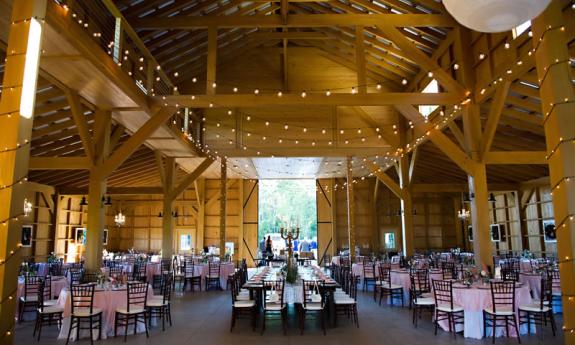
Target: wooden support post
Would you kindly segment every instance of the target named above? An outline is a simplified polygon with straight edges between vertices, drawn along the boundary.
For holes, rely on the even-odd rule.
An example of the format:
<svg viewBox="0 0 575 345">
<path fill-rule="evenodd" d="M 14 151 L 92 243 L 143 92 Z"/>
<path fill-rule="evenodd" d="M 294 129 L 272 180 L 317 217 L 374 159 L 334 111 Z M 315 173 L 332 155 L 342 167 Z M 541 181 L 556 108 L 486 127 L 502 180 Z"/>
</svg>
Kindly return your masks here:
<svg viewBox="0 0 575 345">
<path fill-rule="evenodd" d="M 218 37 L 217 27 L 208 27 L 208 42 L 207 63 L 206 86 L 206 94 L 210 95 L 214 95 L 216 90 L 214 86 L 216 82 L 216 76 L 217 54 L 217 35 Z"/>
<path fill-rule="evenodd" d="M 348 240 L 350 257 L 352 262 L 356 261 L 355 260 L 356 237 L 355 220 L 355 206 L 354 193 L 353 176 L 352 157 L 348 155 L 347 160 L 346 178 L 347 202 L 347 210 L 348 232 Z"/>
<path fill-rule="evenodd" d="M 97 167 L 101 165 L 107 158 L 109 154 L 111 127 L 111 113 L 107 111 L 98 111 L 95 120 L 93 138 L 100 138 L 94 142 L 94 166 L 91 167 L 89 181 L 87 223 L 85 254 L 85 266 L 88 271 L 93 272 L 100 271 L 103 245 L 103 231 L 106 224 L 104 199 L 106 192 L 106 186 L 107 182 L 106 177 L 99 174 Z"/>
<path fill-rule="evenodd" d="M 12 3 L 12 15 L 5 63 L 3 85 L 0 103 L 0 127 L 2 131 L 0 138 L 0 147 L 14 149 L 0 153 L 0 261 L 0 301 L 0 344 L 13 344 L 14 325 L 17 297 L 17 279 L 20 260 L 21 219 L 24 198 L 24 184 L 28 171 L 30 145 L 24 145 L 31 140 L 32 130 L 32 120 L 35 106 L 36 84 L 38 72 L 38 61 L 40 56 L 43 26 L 46 8 L 46 0 L 23 0 Z"/>
<path fill-rule="evenodd" d="M 199 179 L 195 182 L 196 196 L 198 204 L 198 215 L 196 219 L 196 244 L 197 252 L 201 253 L 203 251 L 204 243 L 205 221 L 205 179 Z"/>
<path fill-rule="evenodd" d="M 174 220 L 172 215 L 174 203 L 174 199 L 171 192 L 173 188 L 175 180 L 176 167 L 175 158 L 171 157 L 166 157 L 164 164 L 164 172 L 163 176 L 164 180 L 164 189 L 162 227 L 162 257 L 171 259 L 173 254 Z"/>
<path fill-rule="evenodd" d="M 225 158 L 221 158 L 221 163 L 220 186 L 220 238 L 219 243 L 220 253 L 220 257 L 224 259 L 225 251 L 226 232 L 227 202 L 227 163 Z"/>
<path fill-rule="evenodd" d="M 565 31 L 566 24 L 562 10 L 563 2 L 554 0 L 540 16 L 533 20 L 533 43 L 536 48 L 535 57 L 540 89 L 541 100 L 548 153 L 548 158 L 553 200 L 555 222 L 557 230 L 557 251 L 560 272 L 565 335 L 565 344 L 575 344 L 575 302 L 573 298 L 575 294 L 575 228 L 575 142 L 575 123 L 572 118 L 575 113 L 575 91 L 571 80 L 572 76 L 569 59 L 568 42 Z"/>
<path fill-rule="evenodd" d="M 334 187 L 337 183 L 337 179 L 333 178 L 330 185 L 331 189 L 331 194 L 330 192 L 331 197 L 330 201 L 332 206 L 332 226 L 331 230 L 332 244 L 332 249 L 331 253 L 332 257 L 337 254 L 339 250 L 339 246 L 337 226 L 337 192 Z"/>
<path fill-rule="evenodd" d="M 485 164 L 477 164 L 473 175 L 468 175 L 469 191 L 473 196 L 471 199 L 471 221 L 473 229 L 473 247 L 475 260 L 476 264 L 481 265 L 485 268 L 492 266 L 492 249 L 490 233 L 490 223 L 487 182 L 486 169 Z"/>
<path fill-rule="evenodd" d="M 413 205 L 409 177 L 409 171 L 410 161 L 408 155 L 404 154 L 399 160 L 400 185 L 402 197 L 401 198 L 401 215 L 402 229 L 403 247 L 402 247 L 404 255 L 413 255 L 414 251 L 414 241 L 413 218 Z"/>
<path fill-rule="evenodd" d="M 235 254 L 236 259 L 240 259 L 244 258 L 244 209 L 243 205 L 244 201 L 244 182 L 245 182 L 242 178 L 239 182 L 238 191 L 238 198 L 239 202 L 238 213 L 238 236 L 237 245 L 235 248 L 236 253 Z"/>
</svg>

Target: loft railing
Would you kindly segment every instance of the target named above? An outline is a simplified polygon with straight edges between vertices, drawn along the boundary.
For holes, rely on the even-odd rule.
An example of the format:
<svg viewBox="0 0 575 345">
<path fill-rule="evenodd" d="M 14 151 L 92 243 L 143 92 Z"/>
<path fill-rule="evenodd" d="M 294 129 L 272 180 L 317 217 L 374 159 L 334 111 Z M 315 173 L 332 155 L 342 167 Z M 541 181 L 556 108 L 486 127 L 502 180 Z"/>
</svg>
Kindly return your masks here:
<svg viewBox="0 0 575 345">
<path fill-rule="evenodd" d="M 134 82 L 139 89 L 146 95 L 165 95 L 172 94 L 175 90 L 174 85 L 134 30 L 111 0 L 52 0 L 62 6 L 75 22 L 89 34 L 91 38 L 95 41 Z"/>
</svg>

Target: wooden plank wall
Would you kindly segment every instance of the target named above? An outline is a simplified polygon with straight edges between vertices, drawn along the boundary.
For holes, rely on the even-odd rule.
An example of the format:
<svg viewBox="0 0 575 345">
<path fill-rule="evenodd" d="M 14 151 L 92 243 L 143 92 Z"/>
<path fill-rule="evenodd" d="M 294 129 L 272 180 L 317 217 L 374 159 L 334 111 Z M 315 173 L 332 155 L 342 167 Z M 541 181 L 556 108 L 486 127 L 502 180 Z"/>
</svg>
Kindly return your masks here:
<svg viewBox="0 0 575 345">
<path fill-rule="evenodd" d="M 33 205 L 30 215 L 21 217 L 22 225 L 29 225 L 33 226 L 31 247 L 21 247 L 21 253 L 23 260 L 45 261 L 52 250 L 54 246 L 54 235 L 52 231 L 53 227 L 52 223 L 55 219 L 53 216 L 54 209 L 53 202 L 54 189 L 47 186 L 41 186 L 37 189 L 34 183 L 27 188 L 25 198 Z"/>
<path fill-rule="evenodd" d="M 556 242 L 544 242 L 543 225 L 543 221 L 553 221 L 554 217 L 551 192 L 549 187 L 536 187 L 528 201 L 521 206 L 525 208 L 525 217 L 524 221 L 528 232 L 526 233 L 530 250 L 537 255 L 555 255 L 557 252 L 557 246 Z"/>
</svg>

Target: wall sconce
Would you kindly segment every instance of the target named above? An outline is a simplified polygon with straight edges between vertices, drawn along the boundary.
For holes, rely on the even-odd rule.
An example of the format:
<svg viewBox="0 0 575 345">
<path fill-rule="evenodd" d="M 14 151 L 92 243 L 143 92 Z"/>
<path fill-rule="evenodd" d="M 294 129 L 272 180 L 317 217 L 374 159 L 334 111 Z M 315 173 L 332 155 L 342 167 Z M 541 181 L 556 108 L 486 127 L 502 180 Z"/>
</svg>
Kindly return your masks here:
<svg viewBox="0 0 575 345">
<path fill-rule="evenodd" d="M 106 196 L 102 196 L 102 199 L 101 199 L 104 206 L 108 206 L 112 205 L 111 197 L 110 196 L 104 197 Z"/>
<path fill-rule="evenodd" d="M 490 193 L 488 201 L 491 202 L 495 203 L 496 201 L 495 195 L 492 193 Z"/>
<path fill-rule="evenodd" d="M 79 204 L 81 206 L 87 206 L 88 204 L 85 196 L 83 196 Z"/>
</svg>

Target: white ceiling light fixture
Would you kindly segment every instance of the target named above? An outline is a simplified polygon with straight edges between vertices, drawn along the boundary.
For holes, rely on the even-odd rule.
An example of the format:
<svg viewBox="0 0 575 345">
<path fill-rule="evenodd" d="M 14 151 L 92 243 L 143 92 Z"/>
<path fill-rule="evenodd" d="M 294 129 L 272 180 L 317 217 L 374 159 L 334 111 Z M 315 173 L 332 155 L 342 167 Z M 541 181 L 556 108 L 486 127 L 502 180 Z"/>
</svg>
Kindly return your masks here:
<svg viewBox="0 0 575 345">
<path fill-rule="evenodd" d="M 443 0 L 443 4 L 451 15 L 462 25 L 479 32 L 500 32 L 509 31 L 521 24 L 538 16 L 549 4 L 551 0 L 478 0 L 472 1 L 450 0 Z"/>
</svg>

